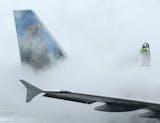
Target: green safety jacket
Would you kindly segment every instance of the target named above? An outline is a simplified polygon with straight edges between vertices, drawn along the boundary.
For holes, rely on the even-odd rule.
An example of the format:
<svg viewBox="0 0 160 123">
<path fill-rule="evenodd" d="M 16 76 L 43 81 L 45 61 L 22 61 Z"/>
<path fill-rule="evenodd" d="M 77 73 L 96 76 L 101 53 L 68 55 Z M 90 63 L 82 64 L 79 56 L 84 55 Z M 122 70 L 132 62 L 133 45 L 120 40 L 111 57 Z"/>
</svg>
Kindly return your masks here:
<svg viewBox="0 0 160 123">
<path fill-rule="evenodd" d="M 141 52 L 142 54 L 147 53 L 149 53 L 149 49 L 147 48 L 141 48 Z"/>
</svg>

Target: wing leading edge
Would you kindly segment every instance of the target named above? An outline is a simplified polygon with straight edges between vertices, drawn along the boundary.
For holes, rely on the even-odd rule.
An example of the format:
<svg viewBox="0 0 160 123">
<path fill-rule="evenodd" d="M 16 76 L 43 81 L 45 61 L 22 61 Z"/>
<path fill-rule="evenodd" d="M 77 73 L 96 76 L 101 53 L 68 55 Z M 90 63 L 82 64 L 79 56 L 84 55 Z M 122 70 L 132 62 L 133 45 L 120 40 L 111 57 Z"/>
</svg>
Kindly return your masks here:
<svg viewBox="0 0 160 123">
<path fill-rule="evenodd" d="M 75 93 L 67 91 L 44 91 L 34 86 L 23 80 L 20 80 L 22 83 L 27 89 L 27 97 L 26 102 L 30 102 L 34 97 L 40 93 L 44 93 L 44 95 L 43 96 L 51 98 L 55 98 L 65 100 L 71 101 L 88 104 L 91 104 L 95 102 L 101 102 L 106 104 L 99 106 L 95 108 L 95 110 L 109 112 L 123 112 L 132 111 L 140 109 L 146 109 L 150 110 L 149 112 L 142 114 L 138 115 L 141 117 L 150 118 L 160 118 L 160 104 L 153 103 L 140 101 L 130 100 L 117 98 L 100 96 L 87 94 Z"/>
</svg>

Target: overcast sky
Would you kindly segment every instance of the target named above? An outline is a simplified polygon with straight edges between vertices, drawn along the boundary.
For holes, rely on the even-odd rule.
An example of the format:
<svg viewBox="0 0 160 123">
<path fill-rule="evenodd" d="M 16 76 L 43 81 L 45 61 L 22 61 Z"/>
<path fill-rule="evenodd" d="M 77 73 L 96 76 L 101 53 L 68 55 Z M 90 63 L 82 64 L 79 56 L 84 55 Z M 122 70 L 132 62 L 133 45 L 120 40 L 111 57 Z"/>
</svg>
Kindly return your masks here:
<svg viewBox="0 0 160 123">
<path fill-rule="evenodd" d="M 0 1 L 0 20 L 1 18 L 0 29 L 1 44 L 0 53 L 1 58 L 0 61 L 0 96 L 1 100 L 0 107 L 0 121 L 9 120 L 19 123 L 89 123 L 126 123 L 131 122 L 135 123 L 150 122 L 148 123 L 155 122 L 154 120 L 147 120 L 139 117 L 137 115 L 146 111 L 131 112 L 129 113 L 113 113 L 99 112 L 94 110 L 94 107 L 102 104 L 100 103 L 89 105 L 81 104 L 54 99 L 49 99 L 39 96 L 34 99 L 30 104 L 26 104 L 25 101 L 26 90 L 23 85 L 19 82 L 19 79 L 23 79 L 45 90 L 70 90 L 76 92 L 86 93 L 107 96 L 156 102 L 160 102 L 160 82 L 159 77 L 160 59 L 159 55 L 160 51 L 159 47 L 160 43 L 160 19 L 159 15 L 160 7 L 160 0 L 74 0 L 50 0 L 40 1 L 26 0 L 16 1 L 6 0 L 4 1 Z M 20 10 L 23 9 L 32 9 L 40 18 L 67 54 L 67 58 L 50 69 L 42 71 L 35 71 L 28 67 L 21 65 L 13 15 L 13 10 Z M 149 41 L 151 48 L 151 67 L 140 67 L 140 55 L 139 51 L 142 45 L 145 41 Z"/>
</svg>

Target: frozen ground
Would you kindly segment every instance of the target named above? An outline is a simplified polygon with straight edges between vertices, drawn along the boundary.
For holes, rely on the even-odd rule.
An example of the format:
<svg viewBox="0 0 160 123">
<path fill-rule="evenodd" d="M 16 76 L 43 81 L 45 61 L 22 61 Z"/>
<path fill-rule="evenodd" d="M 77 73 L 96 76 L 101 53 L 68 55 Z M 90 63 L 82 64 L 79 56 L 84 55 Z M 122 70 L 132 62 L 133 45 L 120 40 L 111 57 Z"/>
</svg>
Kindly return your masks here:
<svg viewBox="0 0 160 123">
<path fill-rule="evenodd" d="M 160 82 L 159 77 L 160 59 L 159 52 L 160 38 L 159 34 L 160 30 L 160 19 L 159 15 L 160 7 L 160 0 L 87 0 L 81 0 L 77 1 L 73 0 L 52 0 L 38 1 L 28 0 L 14 1 L 6 0 L 4 1 L 0 1 L 0 19 L 1 17 L 0 30 L 1 43 L 0 54 L 1 57 L 0 62 L 0 109 L 2 110 L 0 114 L 0 122 L 33 123 L 117 123 L 154 123 L 156 120 L 149 120 L 138 117 L 138 114 L 144 112 L 143 110 L 135 112 L 125 113 L 115 113 L 117 114 L 94 111 L 94 107 L 100 104 L 87 105 L 53 99 L 41 98 L 41 96 L 36 97 L 30 104 L 25 104 L 25 97 L 26 91 L 24 87 L 19 81 L 19 79 L 24 79 L 34 84 L 43 89 L 50 90 L 69 90 L 73 91 L 99 95 L 109 96 L 148 101 L 156 102 L 160 102 Z M 30 9 L 34 10 L 57 40 L 67 54 L 68 58 L 51 69 L 42 71 L 34 71 L 27 67 L 21 67 L 19 53 L 13 14 L 13 10 L 18 10 L 20 9 Z M 150 43 L 151 51 L 151 67 L 141 67 L 139 64 L 140 57 L 139 52 L 141 46 L 146 40 Z"/>
</svg>

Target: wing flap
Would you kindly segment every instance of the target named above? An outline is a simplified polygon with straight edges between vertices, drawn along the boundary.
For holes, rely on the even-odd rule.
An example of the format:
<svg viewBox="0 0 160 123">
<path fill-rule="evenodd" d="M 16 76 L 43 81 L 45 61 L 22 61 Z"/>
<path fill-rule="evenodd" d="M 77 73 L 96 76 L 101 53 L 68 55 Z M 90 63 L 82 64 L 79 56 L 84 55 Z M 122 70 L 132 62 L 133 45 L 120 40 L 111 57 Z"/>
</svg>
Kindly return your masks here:
<svg viewBox="0 0 160 123">
<path fill-rule="evenodd" d="M 94 103 L 95 101 L 89 99 L 81 98 L 70 96 L 62 95 L 64 94 L 59 95 L 51 93 L 47 93 L 42 96 L 49 97 L 60 99 L 71 101 L 77 102 L 81 103 L 90 104 Z"/>
</svg>

